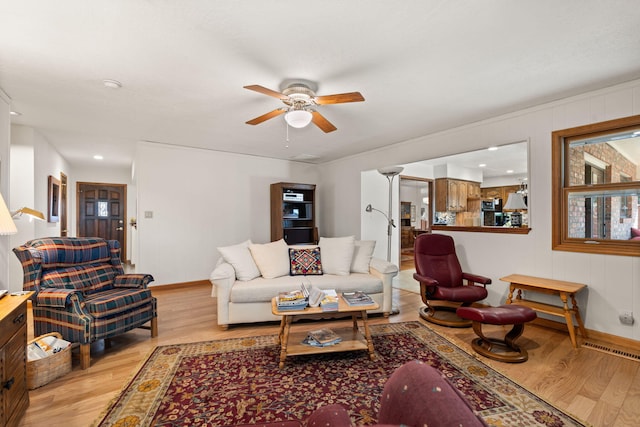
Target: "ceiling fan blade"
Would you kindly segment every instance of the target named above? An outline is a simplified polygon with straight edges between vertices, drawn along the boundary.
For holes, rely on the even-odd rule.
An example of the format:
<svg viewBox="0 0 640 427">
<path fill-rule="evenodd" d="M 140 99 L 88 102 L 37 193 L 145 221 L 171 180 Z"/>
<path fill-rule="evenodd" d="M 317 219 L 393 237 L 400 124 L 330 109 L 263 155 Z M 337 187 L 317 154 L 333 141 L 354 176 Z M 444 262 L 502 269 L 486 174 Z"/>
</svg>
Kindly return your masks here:
<svg viewBox="0 0 640 427">
<path fill-rule="evenodd" d="M 274 117 L 278 116 L 286 112 L 286 109 L 282 108 L 280 108 L 255 118 L 246 122 L 246 124 L 255 125 L 259 124 Z"/>
<path fill-rule="evenodd" d="M 315 103 L 321 105 L 333 104 L 353 102 L 360 102 L 365 100 L 363 96 L 358 92 L 349 92 L 351 93 L 336 94 L 332 95 L 318 96 L 315 97 Z"/>
<path fill-rule="evenodd" d="M 251 90 L 270 96 L 283 100 L 287 100 L 290 97 L 286 95 L 259 85 L 248 85 L 243 88 Z"/>
<path fill-rule="evenodd" d="M 312 122 L 318 127 L 326 133 L 328 133 L 336 130 L 337 128 L 318 112 L 316 111 L 312 111 Z"/>
</svg>

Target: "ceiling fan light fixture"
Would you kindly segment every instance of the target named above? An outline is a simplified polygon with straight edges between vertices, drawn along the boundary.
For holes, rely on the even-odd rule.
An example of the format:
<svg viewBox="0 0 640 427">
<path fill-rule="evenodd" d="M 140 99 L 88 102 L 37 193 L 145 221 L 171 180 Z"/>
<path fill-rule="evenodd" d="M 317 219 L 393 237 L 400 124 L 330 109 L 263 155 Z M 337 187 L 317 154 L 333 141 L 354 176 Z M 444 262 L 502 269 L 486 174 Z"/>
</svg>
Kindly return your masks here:
<svg viewBox="0 0 640 427">
<path fill-rule="evenodd" d="M 285 120 L 289 126 L 296 128 L 304 128 L 311 123 L 312 117 L 312 113 L 306 110 L 301 109 L 299 110 L 294 110 L 288 111 L 285 115 Z"/>
</svg>

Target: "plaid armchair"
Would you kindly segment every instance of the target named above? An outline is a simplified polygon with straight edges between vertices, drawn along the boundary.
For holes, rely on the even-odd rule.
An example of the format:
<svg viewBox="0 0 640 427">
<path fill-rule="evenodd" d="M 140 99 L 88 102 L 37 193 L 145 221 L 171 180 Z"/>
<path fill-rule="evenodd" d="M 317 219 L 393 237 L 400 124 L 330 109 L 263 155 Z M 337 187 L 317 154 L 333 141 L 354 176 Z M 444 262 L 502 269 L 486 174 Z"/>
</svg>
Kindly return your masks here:
<svg viewBox="0 0 640 427">
<path fill-rule="evenodd" d="M 64 339 L 80 345 L 81 369 L 87 369 L 90 364 L 90 346 L 92 342 L 121 334 L 150 322 L 151 337 L 157 336 L 157 304 L 146 284 L 154 280 L 150 274 L 125 274 L 120 259 L 120 247 L 117 241 L 98 238 L 79 238 L 62 237 L 31 240 L 13 250 L 22 265 L 24 273 L 23 289 L 36 292 L 33 299 L 34 335 L 38 336 L 50 332 L 59 332 Z"/>
</svg>

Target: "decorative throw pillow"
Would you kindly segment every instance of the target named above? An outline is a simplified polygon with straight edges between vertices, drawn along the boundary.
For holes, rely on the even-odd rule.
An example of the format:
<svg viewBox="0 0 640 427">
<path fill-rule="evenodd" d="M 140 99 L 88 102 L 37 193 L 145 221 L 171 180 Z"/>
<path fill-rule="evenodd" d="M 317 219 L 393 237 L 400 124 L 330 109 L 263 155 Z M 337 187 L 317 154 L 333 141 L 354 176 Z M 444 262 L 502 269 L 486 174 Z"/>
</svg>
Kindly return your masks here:
<svg viewBox="0 0 640 427">
<path fill-rule="evenodd" d="M 248 281 L 260 276 L 260 272 L 249 250 L 249 247 L 252 243 L 250 239 L 237 245 L 217 248 L 226 262 L 232 265 L 236 273 L 237 280 L 244 281 Z"/>
<path fill-rule="evenodd" d="M 315 247 L 313 248 L 297 249 L 289 248 L 290 268 L 290 275 L 294 276 L 297 275 L 323 275 L 320 247 Z"/>
<path fill-rule="evenodd" d="M 631 240 L 640 240 L 640 229 L 632 227 L 631 228 Z"/>
<path fill-rule="evenodd" d="M 319 243 L 322 255 L 323 270 L 324 274 L 345 275 L 349 275 L 354 252 L 355 240 L 354 236 L 347 236 L 349 237 L 329 238 L 321 237 Z"/>
<path fill-rule="evenodd" d="M 369 267 L 373 254 L 375 247 L 376 241 L 372 240 L 361 240 L 363 241 L 356 240 L 355 243 L 353 259 L 351 265 L 351 273 L 360 273 L 369 274 Z"/>
<path fill-rule="evenodd" d="M 288 247 L 283 238 L 277 241 L 265 244 L 251 244 L 249 247 L 251 254 L 261 274 L 264 278 L 269 279 L 284 276 L 289 274 L 289 260 Z"/>
</svg>

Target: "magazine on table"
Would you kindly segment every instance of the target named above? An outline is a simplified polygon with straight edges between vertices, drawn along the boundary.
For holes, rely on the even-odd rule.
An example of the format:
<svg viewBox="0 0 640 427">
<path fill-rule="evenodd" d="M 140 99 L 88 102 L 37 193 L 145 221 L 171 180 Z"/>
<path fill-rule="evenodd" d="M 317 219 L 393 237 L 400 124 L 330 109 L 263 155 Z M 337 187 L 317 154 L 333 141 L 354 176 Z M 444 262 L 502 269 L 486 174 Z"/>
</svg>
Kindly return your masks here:
<svg viewBox="0 0 640 427">
<path fill-rule="evenodd" d="M 345 302 L 351 306 L 362 306 L 374 304 L 374 300 L 367 294 L 361 291 L 357 291 L 355 292 L 343 292 L 342 295 Z"/>
<path fill-rule="evenodd" d="M 285 292 L 280 292 L 278 295 L 278 302 L 283 304 L 288 302 L 292 303 L 296 303 L 306 299 L 306 298 L 302 291 L 300 290 L 295 290 L 297 291 Z"/>
<path fill-rule="evenodd" d="M 280 292 L 276 299 L 277 306 L 279 310 L 296 310 L 303 309 L 308 305 L 309 294 L 303 283 L 300 290 L 296 290 L 287 292 Z"/>
<path fill-rule="evenodd" d="M 313 346 L 319 347 L 323 347 L 337 344 L 342 341 L 342 338 L 332 330 L 327 328 L 315 330 L 309 332 L 306 337 L 301 343 L 306 344 Z"/>
<path fill-rule="evenodd" d="M 321 299 L 320 306 L 323 312 L 339 311 L 339 304 L 337 296 L 327 295 L 326 294 L 322 300 Z"/>
</svg>

